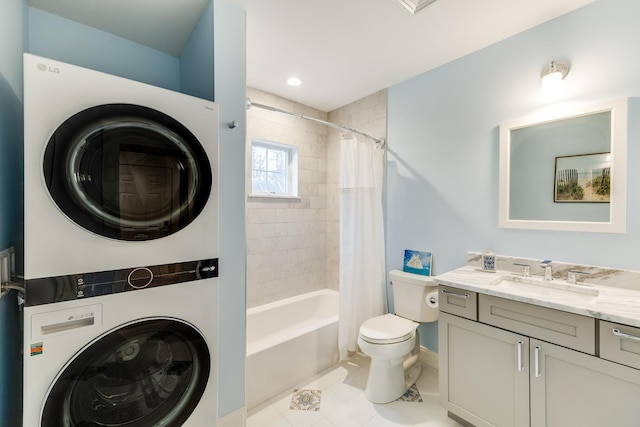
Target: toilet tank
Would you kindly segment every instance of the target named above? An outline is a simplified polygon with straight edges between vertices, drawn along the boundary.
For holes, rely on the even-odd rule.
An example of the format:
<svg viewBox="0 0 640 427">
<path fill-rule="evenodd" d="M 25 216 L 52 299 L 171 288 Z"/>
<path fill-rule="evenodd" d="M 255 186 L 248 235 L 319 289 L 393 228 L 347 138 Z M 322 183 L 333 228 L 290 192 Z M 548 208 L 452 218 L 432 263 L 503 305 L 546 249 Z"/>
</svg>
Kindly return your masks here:
<svg viewBox="0 0 640 427">
<path fill-rule="evenodd" d="M 427 295 L 438 297 L 437 293 L 438 289 L 432 277 L 410 273 L 398 270 L 391 270 L 389 275 L 392 287 L 395 314 L 402 317 L 418 322 L 432 322 L 437 320 L 439 312 L 438 304 L 429 304 L 427 301 Z"/>
</svg>

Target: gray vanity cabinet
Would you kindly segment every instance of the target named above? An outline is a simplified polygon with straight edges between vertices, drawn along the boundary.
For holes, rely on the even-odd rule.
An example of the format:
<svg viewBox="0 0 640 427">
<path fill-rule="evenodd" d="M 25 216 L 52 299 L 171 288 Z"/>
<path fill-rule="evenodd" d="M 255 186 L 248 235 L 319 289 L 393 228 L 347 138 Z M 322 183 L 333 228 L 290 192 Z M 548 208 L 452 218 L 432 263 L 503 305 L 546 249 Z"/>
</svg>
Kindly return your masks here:
<svg viewBox="0 0 640 427">
<path fill-rule="evenodd" d="M 524 336 L 445 313 L 440 313 L 439 322 L 439 379 L 441 404 L 450 412 L 478 427 L 485 426 L 529 427 L 529 338 Z"/>
<path fill-rule="evenodd" d="M 628 337 L 616 336 L 617 340 L 601 338 L 599 347 L 595 339 L 597 328 L 595 319 L 482 294 L 473 296 L 478 302 L 477 311 L 473 306 L 467 307 L 464 318 L 448 312 L 448 307 L 441 308 L 439 320 L 439 366 L 440 402 L 452 415 L 478 427 L 500 426 L 505 427 L 601 427 L 605 426 L 636 427 L 640 425 L 640 370 L 619 363 L 632 365 L 638 355 L 635 336 L 640 337 L 640 331 L 601 321 L 600 331 L 620 331 Z M 447 288 L 447 295 L 461 294 L 465 295 L 470 292 L 456 292 L 454 288 Z M 595 356 L 608 354 L 617 363 Z M 465 301 L 472 299 L 470 294 Z"/>
<path fill-rule="evenodd" d="M 633 369 L 576 351 L 545 342 L 531 339 L 530 345 L 531 371 L 530 387 L 531 391 L 531 427 L 573 426 L 588 427 L 614 426 L 619 427 L 634 427 L 640 425 L 640 370 Z"/>
</svg>

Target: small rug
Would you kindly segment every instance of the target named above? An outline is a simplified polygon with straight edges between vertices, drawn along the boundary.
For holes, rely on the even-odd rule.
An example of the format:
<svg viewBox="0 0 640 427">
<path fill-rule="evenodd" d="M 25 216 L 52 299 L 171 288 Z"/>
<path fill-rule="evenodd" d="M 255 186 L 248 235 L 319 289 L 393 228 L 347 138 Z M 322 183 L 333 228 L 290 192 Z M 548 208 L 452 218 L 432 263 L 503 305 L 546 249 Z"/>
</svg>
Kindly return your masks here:
<svg viewBox="0 0 640 427">
<path fill-rule="evenodd" d="M 321 390 L 295 389 L 292 396 L 291 403 L 289 409 L 292 410 L 319 411 L 320 407 L 321 397 Z"/>
<path fill-rule="evenodd" d="M 414 384 L 413 386 L 406 391 L 404 395 L 397 399 L 397 401 L 416 402 L 423 402 L 423 400 L 416 385 Z"/>
</svg>

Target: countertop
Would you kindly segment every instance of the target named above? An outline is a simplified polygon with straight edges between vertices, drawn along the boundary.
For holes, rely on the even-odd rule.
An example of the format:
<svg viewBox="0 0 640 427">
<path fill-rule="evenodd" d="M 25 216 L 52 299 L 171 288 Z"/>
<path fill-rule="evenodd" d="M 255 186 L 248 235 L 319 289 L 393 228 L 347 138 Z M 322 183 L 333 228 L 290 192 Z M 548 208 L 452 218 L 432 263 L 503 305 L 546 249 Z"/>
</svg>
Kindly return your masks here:
<svg viewBox="0 0 640 427">
<path fill-rule="evenodd" d="M 534 285 L 524 285 L 519 288 L 511 288 L 498 286 L 501 277 L 508 276 L 517 277 L 515 272 L 504 270 L 498 270 L 494 273 L 485 272 L 473 265 L 468 265 L 434 277 L 434 283 L 494 296 L 573 313 L 632 326 L 640 327 L 640 290 L 617 287 L 611 284 L 588 284 L 599 291 L 599 295 L 574 294 L 565 291 L 555 292 L 553 288 L 546 290 Z M 554 283 L 565 284 L 564 280 L 554 279 Z M 528 290 L 526 286 L 532 286 L 536 289 Z"/>
</svg>

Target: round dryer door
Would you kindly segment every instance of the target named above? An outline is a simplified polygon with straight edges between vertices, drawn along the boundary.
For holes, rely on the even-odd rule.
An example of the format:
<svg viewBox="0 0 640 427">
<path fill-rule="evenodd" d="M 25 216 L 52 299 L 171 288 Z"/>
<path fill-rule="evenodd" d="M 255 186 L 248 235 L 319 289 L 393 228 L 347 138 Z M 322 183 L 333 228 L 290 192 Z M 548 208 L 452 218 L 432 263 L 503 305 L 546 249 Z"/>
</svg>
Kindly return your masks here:
<svg viewBox="0 0 640 427">
<path fill-rule="evenodd" d="M 148 240 L 164 237 L 182 229 L 195 219 L 208 201 L 212 184 L 211 167 L 204 149 L 195 136 L 181 123 L 161 112 L 145 107 L 127 104 L 109 104 L 90 108 L 74 115 L 61 124 L 48 141 L 43 158 L 43 171 L 47 188 L 53 200 L 64 214 L 75 223 L 92 232 L 110 238 L 129 241 Z"/>
<path fill-rule="evenodd" d="M 194 410 L 206 388 L 210 372 L 210 354 L 204 339 L 193 326 L 174 319 L 155 318 L 142 320 L 124 326 L 108 333 L 87 346 L 70 361 L 56 379 L 49 391 L 41 417 L 41 427 L 60 427 L 101 426 L 118 427 L 181 426 Z"/>
</svg>

